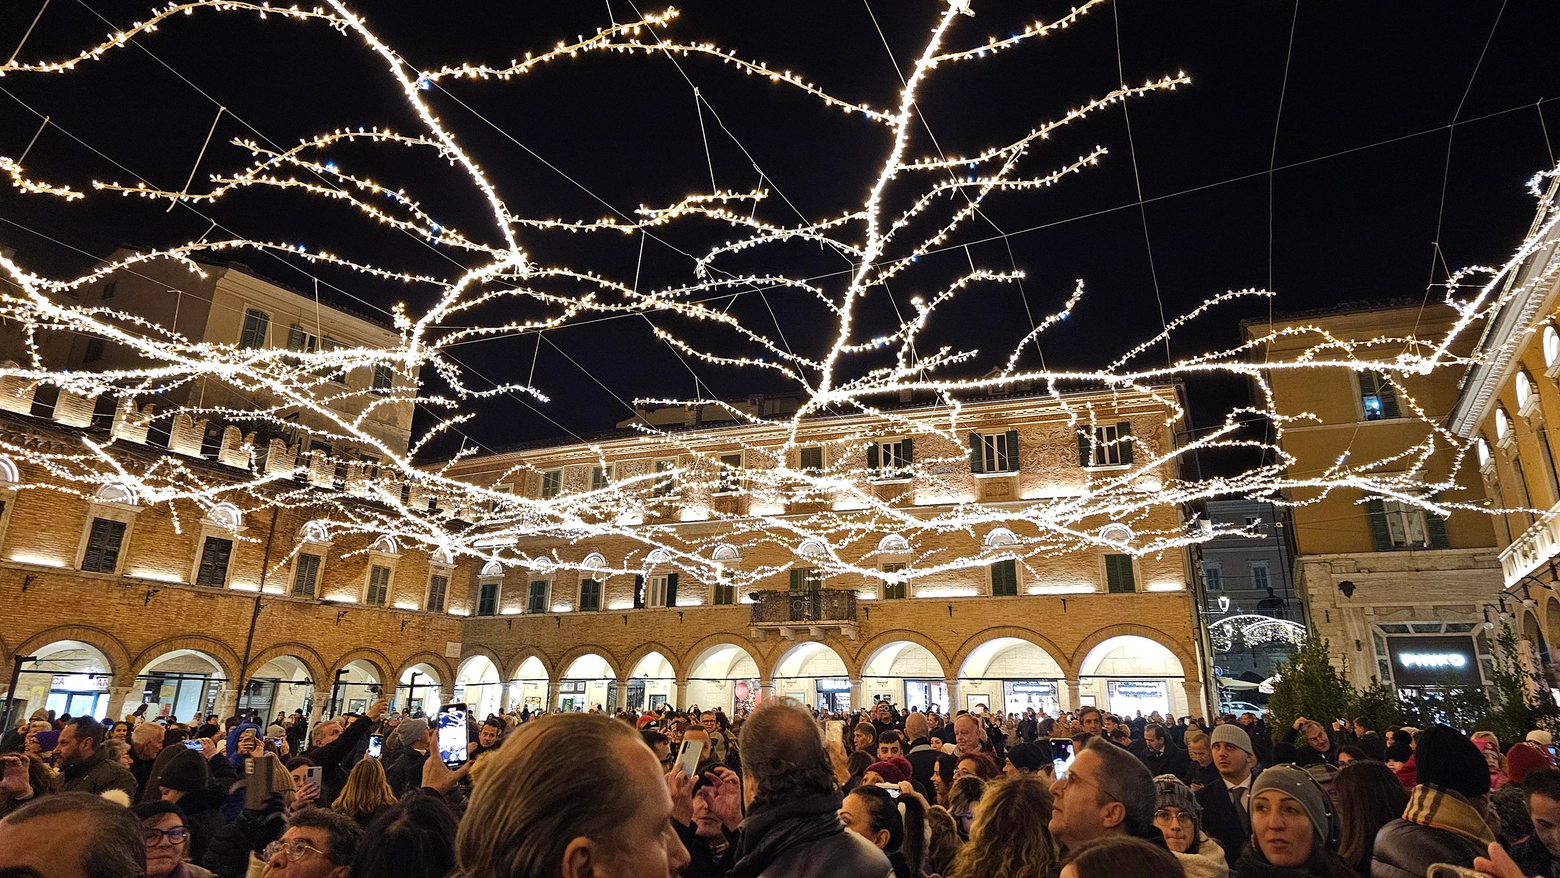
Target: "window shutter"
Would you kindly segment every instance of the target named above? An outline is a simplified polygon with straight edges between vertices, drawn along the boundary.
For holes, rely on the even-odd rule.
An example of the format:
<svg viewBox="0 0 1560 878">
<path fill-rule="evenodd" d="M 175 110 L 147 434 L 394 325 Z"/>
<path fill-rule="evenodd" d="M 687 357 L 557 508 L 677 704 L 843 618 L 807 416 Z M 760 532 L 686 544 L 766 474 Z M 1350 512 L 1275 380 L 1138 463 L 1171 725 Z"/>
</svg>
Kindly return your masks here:
<svg viewBox="0 0 1560 878">
<path fill-rule="evenodd" d="M 973 474 L 984 474 L 983 461 L 982 436 L 977 433 L 970 433 L 969 438 L 969 459 L 970 469 Z"/>
<path fill-rule="evenodd" d="M 1376 551 L 1391 551 L 1394 547 L 1386 516 L 1384 502 L 1378 498 L 1373 498 L 1366 501 L 1366 507 L 1368 512 L 1370 529 Z"/>
<path fill-rule="evenodd" d="M 1090 467 L 1092 464 L 1091 453 L 1091 444 L 1092 426 L 1078 429 L 1079 466 L 1084 467 Z"/>
<path fill-rule="evenodd" d="M 1384 376 L 1377 374 L 1380 388 L 1379 395 L 1382 405 L 1383 419 L 1395 419 L 1401 417 L 1396 397 L 1396 389 Z"/>
<path fill-rule="evenodd" d="M 638 609 L 644 608 L 645 604 L 644 585 L 645 579 L 642 574 L 636 574 L 634 582 L 633 603 L 633 608 Z"/>
<path fill-rule="evenodd" d="M 909 464 L 914 461 L 913 448 L 913 438 L 907 437 L 902 440 L 902 446 L 904 463 Z"/>
<path fill-rule="evenodd" d="M 88 543 L 84 553 L 81 568 L 86 571 L 112 573 L 117 570 L 117 561 L 125 528 L 124 522 L 107 519 L 94 519 L 89 534 Z"/>
<path fill-rule="evenodd" d="M 1130 555 L 1112 554 L 1106 556 L 1107 580 L 1108 591 L 1112 593 L 1132 593 L 1136 591 L 1135 582 Z"/>
<path fill-rule="evenodd" d="M 674 608 L 677 604 L 677 596 L 678 574 L 672 573 L 667 575 L 666 606 Z"/>
<path fill-rule="evenodd" d="M 1119 458 L 1122 464 L 1127 465 L 1133 464 L 1134 443 L 1131 439 L 1132 434 L 1130 422 L 1123 421 L 1117 424 L 1117 439 L 1119 451 Z"/>
<path fill-rule="evenodd" d="M 1008 430 L 1005 435 L 1007 454 L 1008 471 L 1013 472 L 1019 471 L 1019 434 L 1017 430 Z"/>
<path fill-rule="evenodd" d="M 1449 538 L 1447 530 L 1447 519 L 1427 510 L 1424 514 L 1429 548 L 1436 549 L 1443 549 L 1450 548 Z"/>
<path fill-rule="evenodd" d="M 879 469 L 879 448 L 878 443 L 874 442 L 868 446 L 867 453 L 867 463 L 868 469 L 873 470 Z"/>
<path fill-rule="evenodd" d="M 300 326 L 294 325 L 289 328 L 289 334 L 287 346 L 289 350 L 301 352 L 305 350 L 307 342 L 307 335 Z"/>
<path fill-rule="evenodd" d="M 806 591 L 806 568 L 792 568 L 789 572 L 789 587 L 792 592 Z"/>
</svg>

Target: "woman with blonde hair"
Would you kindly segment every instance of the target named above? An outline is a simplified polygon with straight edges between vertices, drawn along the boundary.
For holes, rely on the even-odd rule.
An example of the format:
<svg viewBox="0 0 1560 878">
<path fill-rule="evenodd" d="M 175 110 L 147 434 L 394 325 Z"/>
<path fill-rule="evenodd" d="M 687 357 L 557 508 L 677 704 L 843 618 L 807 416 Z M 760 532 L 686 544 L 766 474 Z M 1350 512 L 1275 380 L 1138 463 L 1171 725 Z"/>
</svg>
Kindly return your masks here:
<svg viewBox="0 0 1560 878">
<path fill-rule="evenodd" d="M 1050 831 L 1047 819 L 1037 819 L 1036 815 L 1051 815 L 1054 800 L 1047 784 L 1035 775 L 1000 780 L 987 784 L 976 808 L 968 843 L 963 846 L 949 874 L 949 878 L 1043 878 L 1052 873 L 1058 859 L 1058 847 Z"/>
<path fill-rule="evenodd" d="M 331 805 L 331 809 L 352 818 L 360 825 L 365 827 L 381 812 L 395 805 L 397 800 L 379 759 L 363 758 L 354 765 L 340 793 Z"/>
</svg>

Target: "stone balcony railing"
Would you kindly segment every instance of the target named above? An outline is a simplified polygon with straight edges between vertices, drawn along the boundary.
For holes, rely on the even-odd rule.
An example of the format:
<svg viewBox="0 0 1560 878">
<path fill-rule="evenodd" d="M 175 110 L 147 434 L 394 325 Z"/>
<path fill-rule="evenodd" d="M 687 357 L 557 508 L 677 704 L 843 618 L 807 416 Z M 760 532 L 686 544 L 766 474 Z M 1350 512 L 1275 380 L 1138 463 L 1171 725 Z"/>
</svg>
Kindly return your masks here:
<svg viewBox="0 0 1560 878">
<path fill-rule="evenodd" d="M 778 632 L 783 639 L 795 639 L 797 632 L 806 632 L 817 639 L 832 631 L 837 631 L 849 639 L 855 640 L 858 630 L 857 621 L 856 592 L 844 590 L 818 589 L 800 592 L 778 591 L 756 591 L 749 594 L 752 600 L 750 629 L 755 639 L 763 639 L 767 632 Z"/>
<path fill-rule="evenodd" d="M 1533 524 L 1513 539 L 1512 543 L 1500 553 L 1504 585 L 1509 588 L 1560 553 L 1560 504 L 1539 516 Z"/>
</svg>

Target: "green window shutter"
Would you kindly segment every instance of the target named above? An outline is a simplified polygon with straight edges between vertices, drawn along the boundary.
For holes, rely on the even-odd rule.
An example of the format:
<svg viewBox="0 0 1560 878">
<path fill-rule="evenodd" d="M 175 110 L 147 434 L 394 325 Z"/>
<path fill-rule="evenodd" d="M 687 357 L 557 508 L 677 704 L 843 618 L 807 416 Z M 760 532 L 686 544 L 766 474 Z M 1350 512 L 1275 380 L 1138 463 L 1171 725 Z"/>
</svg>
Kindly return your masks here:
<svg viewBox="0 0 1560 878">
<path fill-rule="evenodd" d="M 1443 549 L 1450 548 L 1449 538 L 1447 528 L 1447 519 L 1427 510 L 1425 514 L 1426 529 L 1429 547 L 1433 549 Z"/>
<path fill-rule="evenodd" d="M 1008 430 L 1005 435 L 1007 455 L 1008 471 L 1012 472 L 1016 472 L 1020 470 L 1019 459 L 1019 434 L 1017 430 Z"/>
<path fill-rule="evenodd" d="M 868 446 L 867 453 L 867 465 L 869 470 L 877 470 L 879 467 L 879 460 L 880 456 L 878 443 L 874 442 Z"/>
<path fill-rule="evenodd" d="M 1131 555 L 1110 554 L 1105 556 L 1108 593 L 1134 593 L 1136 590 Z"/>
<path fill-rule="evenodd" d="M 980 474 L 984 473 L 983 464 L 982 436 L 977 433 L 970 433 L 969 438 L 969 458 L 971 473 Z"/>
<path fill-rule="evenodd" d="M 1386 516 L 1384 502 L 1378 498 L 1373 498 L 1366 501 L 1370 529 L 1376 551 L 1391 551 L 1394 547 Z"/>
<path fill-rule="evenodd" d="M 1134 443 L 1131 438 L 1132 432 L 1130 422 L 1123 421 L 1117 424 L 1117 437 L 1119 452 L 1119 458 L 1122 464 L 1127 465 L 1133 464 Z"/>
<path fill-rule="evenodd" d="M 1013 596 L 1017 594 L 1016 560 L 1009 559 L 996 562 L 991 566 L 992 596 Z"/>
<path fill-rule="evenodd" d="M 644 587 L 645 579 L 643 575 L 636 574 L 634 582 L 633 603 L 633 608 L 637 609 L 644 608 L 645 604 L 645 600 Z"/>
<path fill-rule="evenodd" d="M 86 549 L 84 553 L 81 568 L 85 571 L 112 573 L 117 570 L 117 561 L 126 527 L 124 522 L 106 519 L 94 519 L 91 528 Z"/>
<path fill-rule="evenodd" d="M 214 537 L 208 537 L 204 542 L 196 579 L 196 585 L 215 586 L 224 586 L 233 545 L 231 540 Z"/>
<path fill-rule="evenodd" d="M 1092 426 L 1078 429 L 1078 439 L 1079 463 L 1080 467 L 1090 467 L 1092 464 L 1091 453 L 1091 442 Z"/>
<path fill-rule="evenodd" d="M 678 574 L 672 573 L 667 575 L 666 606 L 671 607 L 675 607 L 677 603 Z"/>
<path fill-rule="evenodd" d="M 807 568 L 792 568 L 789 572 L 789 587 L 791 592 L 801 592 L 807 589 Z"/>
<path fill-rule="evenodd" d="M 913 449 L 913 441 L 912 437 L 905 437 L 902 441 L 903 462 L 908 465 L 913 462 L 914 458 Z"/>
</svg>

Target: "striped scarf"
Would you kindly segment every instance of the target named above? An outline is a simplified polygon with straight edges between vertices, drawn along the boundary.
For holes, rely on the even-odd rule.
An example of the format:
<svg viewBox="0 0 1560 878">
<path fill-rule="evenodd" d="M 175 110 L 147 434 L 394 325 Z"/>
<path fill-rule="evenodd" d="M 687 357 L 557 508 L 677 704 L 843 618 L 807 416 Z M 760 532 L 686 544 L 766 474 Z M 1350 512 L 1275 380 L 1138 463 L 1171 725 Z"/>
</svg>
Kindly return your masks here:
<svg viewBox="0 0 1560 878">
<path fill-rule="evenodd" d="M 1431 784 L 1419 784 L 1413 790 L 1403 816 L 1404 820 L 1454 833 L 1484 847 L 1495 841 L 1494 834 L 1479 811 L 1463 796 L 1455 791 Z"/>
</svg>

